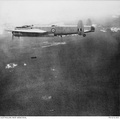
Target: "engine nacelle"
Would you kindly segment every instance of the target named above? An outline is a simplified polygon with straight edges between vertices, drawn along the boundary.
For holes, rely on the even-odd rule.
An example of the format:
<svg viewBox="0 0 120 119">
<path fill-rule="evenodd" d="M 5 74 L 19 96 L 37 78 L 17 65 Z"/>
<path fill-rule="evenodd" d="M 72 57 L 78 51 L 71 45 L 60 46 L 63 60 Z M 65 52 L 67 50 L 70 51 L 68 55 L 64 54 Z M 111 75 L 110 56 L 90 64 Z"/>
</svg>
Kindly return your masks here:
<svg viewBox="0 0 120 119">
<path fill-rule="evenodd" d="M 84 33 L 84 28 L 82 20 L 79 20 L 78 23 L 77 27 L 78 35 L 83 35 Z"/>
</svg>

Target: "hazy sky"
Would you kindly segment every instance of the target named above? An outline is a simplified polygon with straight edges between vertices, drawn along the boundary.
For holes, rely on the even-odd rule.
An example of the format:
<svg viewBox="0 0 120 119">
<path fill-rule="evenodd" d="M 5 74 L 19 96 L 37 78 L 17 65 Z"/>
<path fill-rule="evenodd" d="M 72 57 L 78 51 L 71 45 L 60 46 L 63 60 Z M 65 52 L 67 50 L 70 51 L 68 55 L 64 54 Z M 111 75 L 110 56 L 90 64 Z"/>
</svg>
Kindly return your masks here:
<svg viewBox="0 0 120 119">
<path fill-rule="evenodd" d="M 47 24 L 53 22 L 57 22 L 72 21 L 86 18 L 103 18 L 109 15 L 119 14 L 120 12 L 120 1 L 83 1 L 73 0 L 67 1 L 69 0 L 59 1 L 60 0 L 54 1 L 56 0 L 51 1 L 43 0 L 45 1 L 38 0 L 40 1 L 34 0 L 30 0 L 32 1 L 27 0 L 23 1 L 23 0 L 16 0 L 10 1 L 5 0 L 1 1 L 0 2 L 0 22 L 1 24 L 6 23 L 10 23 L 15 25 L 30 24 L 28 23 L 39 24 Z"/>
</svg>

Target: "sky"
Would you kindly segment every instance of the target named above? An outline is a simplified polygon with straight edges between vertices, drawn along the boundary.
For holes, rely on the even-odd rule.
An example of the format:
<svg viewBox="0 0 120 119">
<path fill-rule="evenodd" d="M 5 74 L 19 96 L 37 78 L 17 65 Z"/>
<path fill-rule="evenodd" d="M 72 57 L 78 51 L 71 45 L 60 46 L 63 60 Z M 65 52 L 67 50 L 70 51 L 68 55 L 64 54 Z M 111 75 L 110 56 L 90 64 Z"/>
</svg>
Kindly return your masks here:
<svg viewBox="0 0 120 119">
<path fill-rule="evenodd" d="M 120 1 L 91 1 L 85 0 L 87 1 L 69 0 L 61 0 L 63 1 L 55 0 L 43 0 L 45 1 L 37 0 L 15 0 L 9 0 L 11 1 L 5 0 L 1 0 L 0 3 L 0 24 L 10 24 L 15 25 L 34 24 L 47 24 L 57 22 L 75 21 L 81 19 L 93 18 L 100 19 L 104 18 L 103 19 L 107 16 L 112 15 L 116 15 L 120 13 Z"/>
</svg>

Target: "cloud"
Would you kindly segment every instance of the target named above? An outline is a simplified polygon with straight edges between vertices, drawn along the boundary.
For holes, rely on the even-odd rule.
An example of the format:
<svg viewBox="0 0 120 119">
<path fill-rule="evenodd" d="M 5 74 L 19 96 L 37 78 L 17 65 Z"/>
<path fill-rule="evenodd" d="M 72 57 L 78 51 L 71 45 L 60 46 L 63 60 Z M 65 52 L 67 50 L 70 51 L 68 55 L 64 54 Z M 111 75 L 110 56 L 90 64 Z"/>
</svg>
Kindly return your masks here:
<svg viewBox="0 0 120 119">
<path fill-rule="evenodd" d="M 113 14 L 120 9 L 119 6 L 120 6 L 120 2 L 118 1 L 78 1 L 27 1 L 21 1 L 17 0 L 19 1 L 2 1 L 1 4 L 0 14 L 1 18 L 1 22 L 5 22 L 17 25 L 17 24 L 21 24 L 38 23 L 48 23 L 58 21 L 69 21 L 78 20 L 80 19 L 92 17 L 97 18 L 104 17 L 107 15 Z"/>
</svg>

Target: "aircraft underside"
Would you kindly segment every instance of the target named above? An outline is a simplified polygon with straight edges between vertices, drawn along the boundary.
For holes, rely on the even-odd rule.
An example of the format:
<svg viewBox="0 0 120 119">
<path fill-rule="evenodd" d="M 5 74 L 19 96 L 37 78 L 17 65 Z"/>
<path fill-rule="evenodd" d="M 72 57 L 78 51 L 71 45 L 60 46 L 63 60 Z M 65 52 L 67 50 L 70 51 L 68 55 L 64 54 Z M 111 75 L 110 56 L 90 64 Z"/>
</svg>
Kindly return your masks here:
<svg viewBox="0 0 120 119">
<path fill-rule="evenodd" d="M 38 37 L 48 35 L 46 34 L 33 33 L 30 33 L 18 32 L 12 32 L 13 35 L 19 37 L 26 37 L 24 36 L 28 37 L 26 36 L 31 37 Z"/>
<path fill-rule="evenodd" d="M 12 32 L 13 36 L 20 37 L 49 37 L 60 36 L 65 35 L 78 34 L 77 32 L 71 33 L 56 33 L 58 34 L 54 33 L 46 33 L 42 34 L 36 33 L 26 33 L 22 32 L 24 33 L 20 32 L 13 32 L 13 34 Z"/>
</svg>

